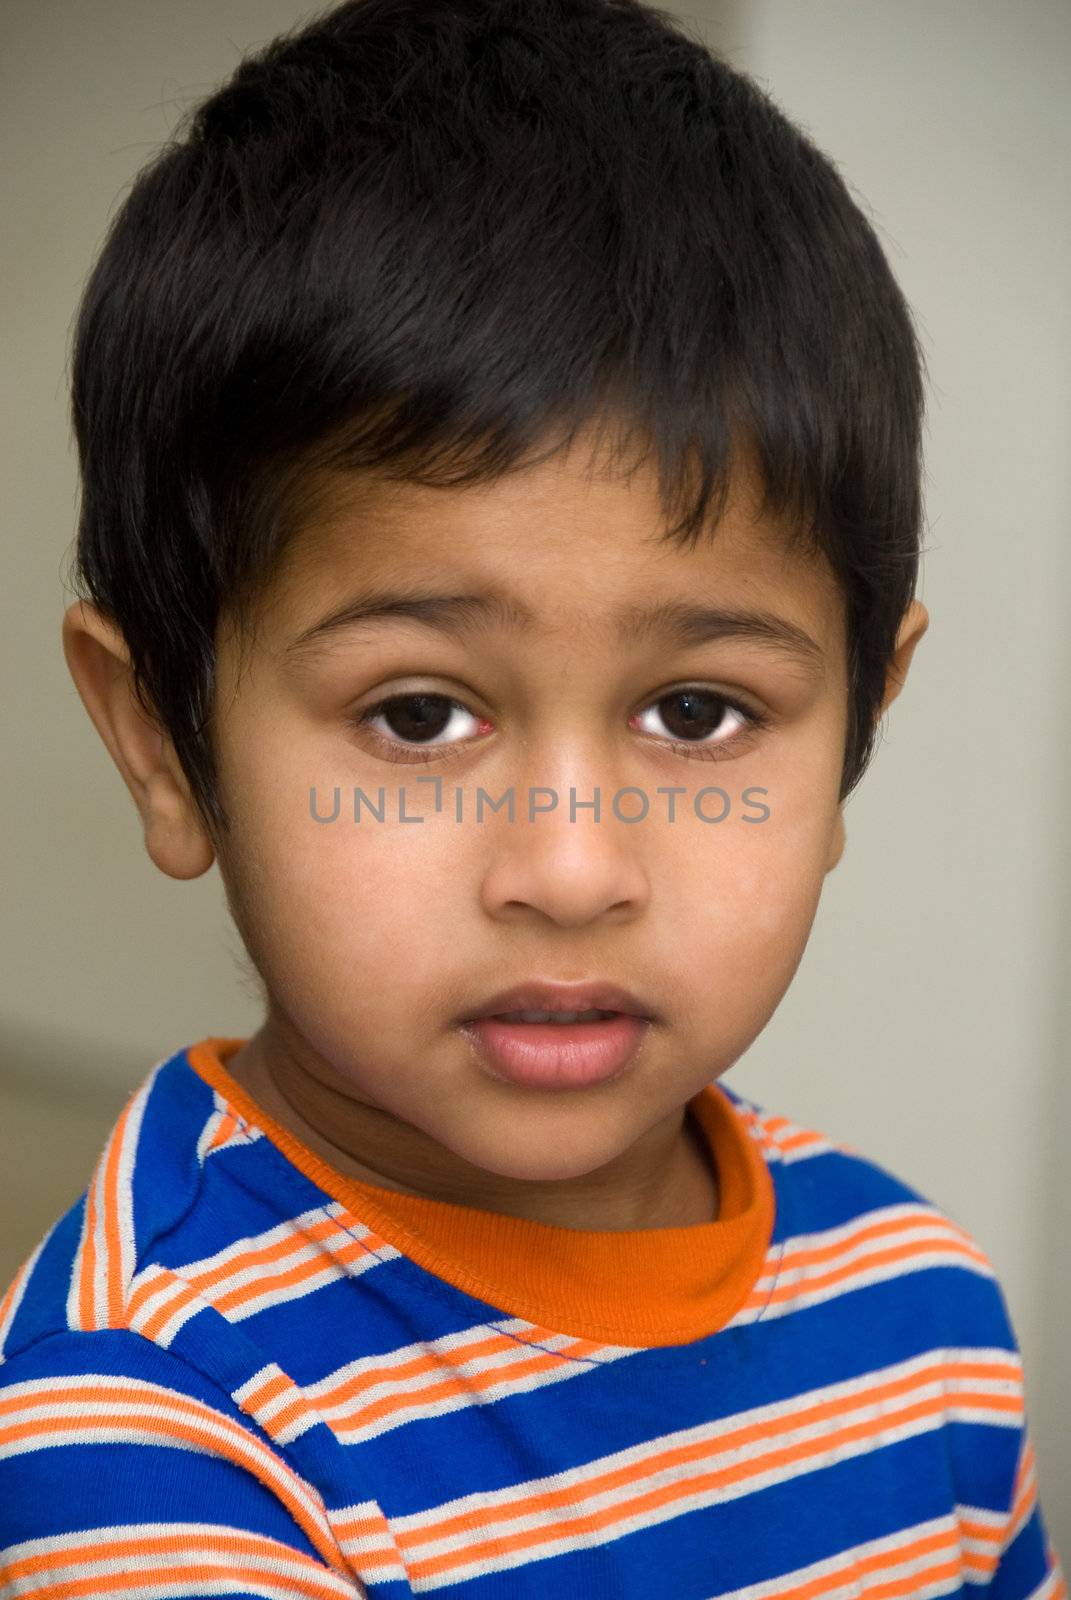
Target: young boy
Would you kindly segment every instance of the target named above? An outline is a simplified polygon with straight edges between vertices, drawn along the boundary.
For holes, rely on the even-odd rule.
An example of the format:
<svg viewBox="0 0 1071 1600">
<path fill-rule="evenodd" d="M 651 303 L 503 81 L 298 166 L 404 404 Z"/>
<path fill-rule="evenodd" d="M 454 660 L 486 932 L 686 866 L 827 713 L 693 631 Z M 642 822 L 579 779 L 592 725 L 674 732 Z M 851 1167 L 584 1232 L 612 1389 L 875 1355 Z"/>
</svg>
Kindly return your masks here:
<svg viewBox="0 0 1071 1600">
<path fill-rule="evenodd" d="M 872 230 L 831 165 L 752 83 L 639 0 L 354 0 L 247 60 L 134 185 L 88 283 L 77 329 L 73 401 L 84 489 L 77 562 L 84 597 L 63 618 L 65 656 L 87 710 L 137 804 L 151 860 L 180 880 L 219 866 L 233 915 L 264 989 L 265 1021 L 251 1039 L 209 1036 L 160 1060 L 126 1103 L 84 1194 L 38 1245 L 0 1302 L 0 1563 L 7 1595 L 630 1597 L 1067 1594 L 1039 1501 L 1017 1344 L 993 1266 L 967 1231 L 878 1164 L 759 1107 L 720 1081 L 771 1018 L 802 957 L 826 876 L 844 850 L 843 811 L 928 621 L 914 594 L 919 553 L 922 366 L 910 314 Z"/>
</svg>

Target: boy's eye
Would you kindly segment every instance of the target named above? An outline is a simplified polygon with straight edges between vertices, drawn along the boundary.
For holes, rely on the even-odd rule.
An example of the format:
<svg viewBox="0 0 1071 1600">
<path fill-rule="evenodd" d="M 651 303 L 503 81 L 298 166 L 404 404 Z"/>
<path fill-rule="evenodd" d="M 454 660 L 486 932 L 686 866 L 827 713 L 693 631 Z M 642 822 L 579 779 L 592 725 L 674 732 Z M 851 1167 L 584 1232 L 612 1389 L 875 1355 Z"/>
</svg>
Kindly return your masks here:
<svg viewBox="0 0 1071 1600">
<path fill-rule="evenodd" d="M 387 697 L 368 707 L 353 719 L 358 726 L 371 728 L 378 745 L 394 759 L 428 761 L 455 755 L 467 735 L 487 729 L 491 726 L 455 698 L 439 693 L 418 691 Z M 769 717 L 716 690 L 699 687 L 685 687 L 669 691 L 629 721 L 642 732 L 658 731 L 641 725 L 643 719 L 658 718 L 670 736 L 665 741 L 685 753 L 703 759 L 717 759 L 725 748 L 734 750 L 740 739 L 769 723 Z M 475 725 L 460 729 L 460 739 L 443 738 L 456 714 Z M 373 726 L 380 721 L 388 726 L 385 732 Z"/>
<path fill-rule="evenodd" d="M 664 695 L 645 711 L 637 714 L 638 719 L 656 716 L 668 730 L 671 740 L 676 743 L 724 745 L 735 742 L 736 735 L 759 723 L 762 719 L 747 707 L 716 691 L 699 688 L 681 688 Z"/>
<path fill-rule="evenodd" d="M 479 725 L 480 720 L 459 702 L 445 695 L 428 692 L 415 692 L 388 697 L 367 708 L 357 719 L 359 724 L 371 726 L 380 719 L 388 724 L 392 733 L 403 742 L 413 741 L 422 745 L 437 744 L 444 729 L 448 726 L 455 711 Z M 384 736 L 373 729 L 380 739 Z"/>
</svg>

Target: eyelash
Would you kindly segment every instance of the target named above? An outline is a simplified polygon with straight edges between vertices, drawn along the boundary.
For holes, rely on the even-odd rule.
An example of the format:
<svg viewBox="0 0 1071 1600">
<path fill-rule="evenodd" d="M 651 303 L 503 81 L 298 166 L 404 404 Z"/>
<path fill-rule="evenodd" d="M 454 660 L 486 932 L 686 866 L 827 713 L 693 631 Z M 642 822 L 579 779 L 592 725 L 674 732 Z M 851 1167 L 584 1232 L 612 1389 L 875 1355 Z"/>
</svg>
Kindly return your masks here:
<svg viewBox="0 0 1071 1600">
<path fill-rule="evenodd" d="M 696 742 L 669 739 L 657 741 L 691 759 L 708 760 L 728 759 L 722 753 L 734 749 L 739 740 L 770 726 L 771 717 L 727 695 L 695 685 L 685 685 L 661 695 L 643 709 L 649 709 L 674 696 L 696 690 L 743 717 L 746 725 L 728 738 L 710 745 L 701 745 Z M 414 749 L 401 745 L 374 730 L 370 730 L 381 751 L 391 751 L 387 758 L 402 764 L 427 764 L 448 760 L 464 752 L 468 740 L 451 745 L 436 744 Z M 446 702 L 451 709 L 470 710 L 463 703 L 451 696 L 430 691 L 415 690 L 386 697 L 369 706 L 352 720 L 354 726 L 365 728 L 387 707 L 418 698 Z"/>
</svg>

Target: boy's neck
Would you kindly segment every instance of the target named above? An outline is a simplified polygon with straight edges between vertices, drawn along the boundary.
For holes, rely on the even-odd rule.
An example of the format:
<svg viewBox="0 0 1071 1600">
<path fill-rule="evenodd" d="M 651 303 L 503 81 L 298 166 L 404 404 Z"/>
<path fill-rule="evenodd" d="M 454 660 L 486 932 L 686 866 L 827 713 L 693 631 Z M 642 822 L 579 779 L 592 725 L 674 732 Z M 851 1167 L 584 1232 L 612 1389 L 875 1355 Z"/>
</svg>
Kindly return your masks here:
<svg viewBox="0 0 1071 1600">
<path fill-rule="evenodd" d="M 641 1220 L 634 1203 L 626 1209 L 610 1205 L 608 1197 L 587 1201 L 580 1216 L 575 1202 L 562 1204 L 560 1195 L 550 1194 L 516 1203 L 495 1199 L 481 1207 L 565 1228 L 614 1231 L 687 1226 L 716 1221 L 721 1208 L 716 1169 L 704 1133 L 686 1107 L 680 1137 L 656 1203 L 646 1204 Z M 250 1039 L 225 1065 L 228 1072 L 265 1114 L 342 1175 L 391 1191 L 431 1199 L 444 1197 L 423 1193 L 372 1169 L 330 1139 L 326 1130 L 333 1125 L 330 1118 L 322 1115 L 315 1096 L 304 1093 L 299 1077 L 291 1080 L 270 1068 L 259 1034 Z"/>
</svg>

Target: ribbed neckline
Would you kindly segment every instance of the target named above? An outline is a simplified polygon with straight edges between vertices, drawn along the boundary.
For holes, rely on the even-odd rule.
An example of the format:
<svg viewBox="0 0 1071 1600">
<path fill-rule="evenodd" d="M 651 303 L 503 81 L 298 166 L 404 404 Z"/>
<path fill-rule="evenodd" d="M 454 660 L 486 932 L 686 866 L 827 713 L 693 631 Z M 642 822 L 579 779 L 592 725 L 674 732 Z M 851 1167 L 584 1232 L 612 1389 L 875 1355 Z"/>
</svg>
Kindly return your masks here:
<svg viewBox="0 0 1071 1600">
<path fill-rule="evenodd" d="M 688 1103 L 711 1149 L 719 1178 L 719 1217 L 708 1223 L 633 1231 L 576 1230 L 438 1200 L 401 1194 L 342 1174 L 266 1113 L 232 1076 L 225 1064 L 248 1040 L 212 1036 L 186 1048 L 189 1065 L 244 1120 L 257 1126 L 288 1161 L 383 1240 L 428 1272 L 505 1313 L 531 1322 L 544 1331 L 639 1348 L 686 1343 L 720 1330 L 745 1303 L 762 1270 L 774 1226 L 776 1193 L 764 1155 L 739 1110 L 715 1082 L 707 1085 Z"/>
</svg>

